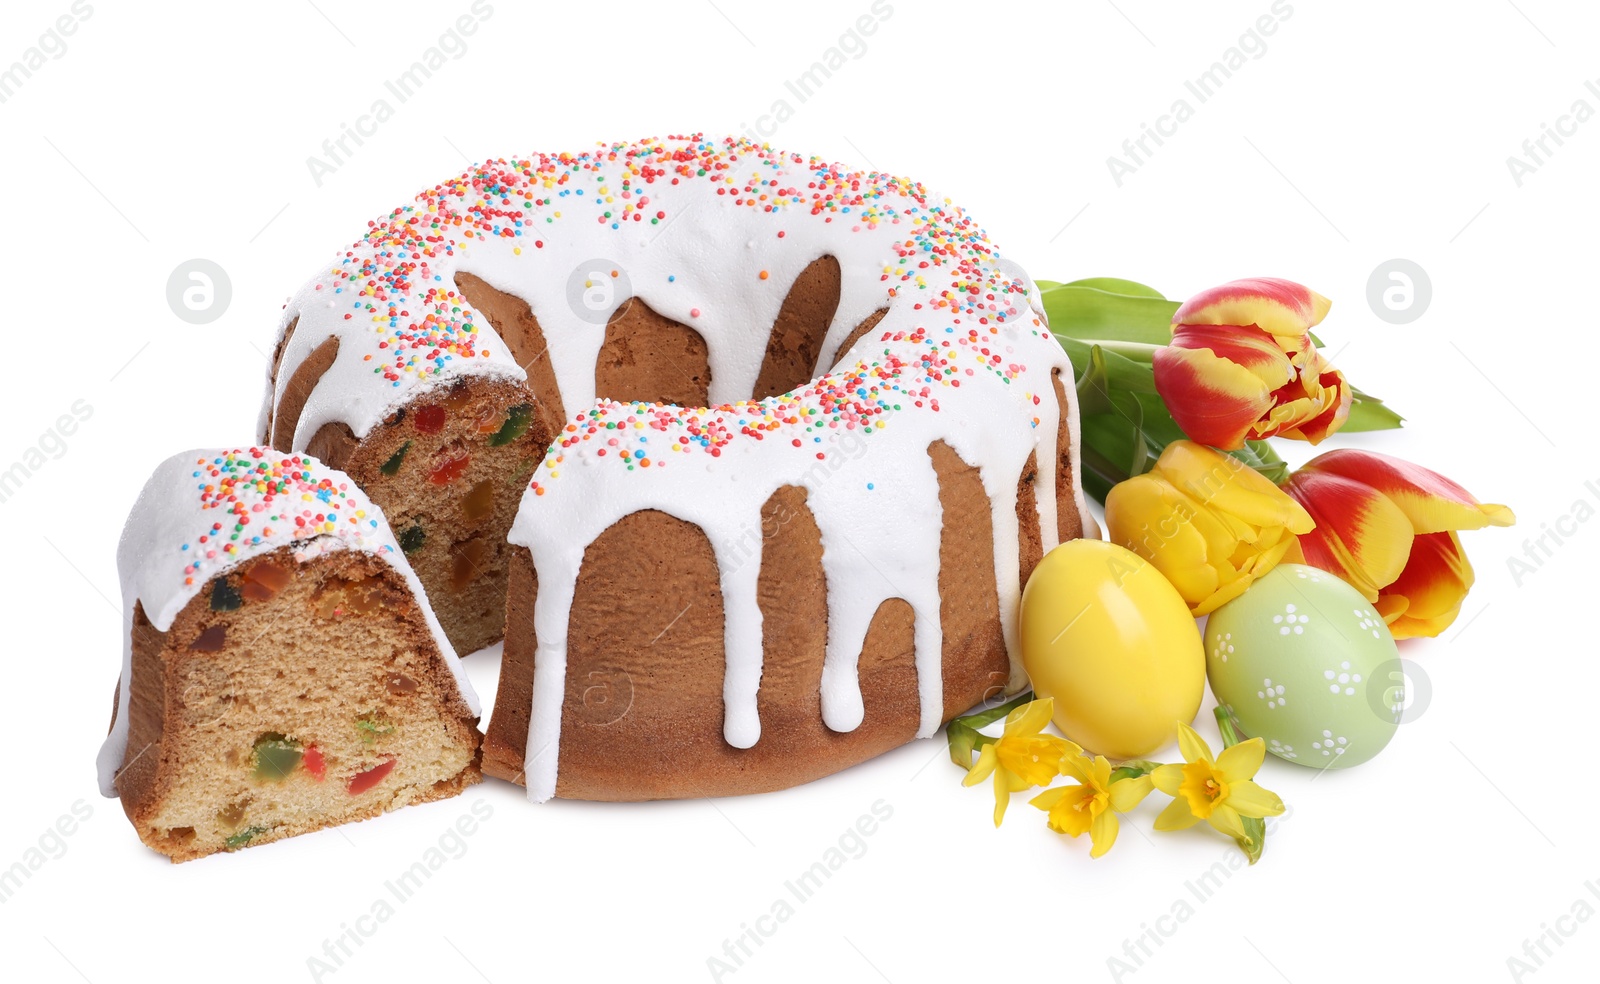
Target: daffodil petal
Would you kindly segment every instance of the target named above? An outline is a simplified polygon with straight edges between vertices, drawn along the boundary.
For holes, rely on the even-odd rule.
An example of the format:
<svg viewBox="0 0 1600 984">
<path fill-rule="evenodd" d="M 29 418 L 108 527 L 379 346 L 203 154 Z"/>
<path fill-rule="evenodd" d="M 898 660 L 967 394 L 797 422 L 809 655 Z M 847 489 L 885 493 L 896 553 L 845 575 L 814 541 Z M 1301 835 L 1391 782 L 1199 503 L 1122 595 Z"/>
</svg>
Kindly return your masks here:
<svg viewBox="0 0 1600 984">
<path fill-rule="evenodd" d="M 1119 825 L 1116 814 L 1110 811 L 1106 811 L 1093 818 L 1090 828 L 1092 846 L 1090 856 L 1096 858 L 1103 856 L 1113 845 L 1118 835 Z"/>
<path fill-rule="evenodd" d="M 1159 831 L 1178 830 L 1190 827 L 1199 822 L 1199 818 L 1195 817 L 1189 808 L 1186 800 L 1182 798 L 1173 800 L 1158 816 L 1154 822 L 1154 829 Z"/>
<path fill-rule="evenodd" d="M 969 771 L 963 781 L 964 786 L 973 786 L 987 778 L 993 773 L 998 763 L 998 753 L 994 744 L 990 742 L 981 749 L 978 760 Z"/>
<path fill-rule="evenodd" d="M 1108 790 L 1110 806 L 1113 811 L 1124 813 L 1138 805 L 1154 788 L 1152 777 L 1147 775 L 1118 780 L 1111 783 Z"/>
<path fill-rule="evenodd" d="M 1074 779 L 1078 783 L 1089 784 L 1091 780 L 1090 768 L 1092 763 L 1082 754 L 1081 747 L 1074 745 L 1062 755 L 1059 764 L 1059 771 L 1061 775 Z"/>
<path fill-rule="evenodd" d="M 993 817 L 995 828 L 1000 826 L 1008 806 L 1012 789 L 1007 781 L 1008 776 L 1004 769 L 995 771 L 993 785 L 996 804 Z"/>
<path fill-rule="evenodd" d="M 1071 786 L 1057 786 L 1046 790 L 1029 800 L 1029 804 L 1039 809 L 1048 811 L 1058 803 L 1071 791 Z"/>
<path fill-rule="evenodd" d="M 1232 807 L 1225 803 L 1219 803 L 1213 809 L 1208 819 L 1214 828 L 1237 839 L 1248 839 L 1239 813 Z"/>
<path fill-rule="evenodd" d="M 1281 815 L 1286 810 L 1280 797 L 1249 779 L 1230 783 L 1226 804 L 1241 815 L 1256 818 Z"/>
<path fill-rule="evenodd" d="M 1212 762 L 1213 758 L 1210 748 L 1201 736 L 1191 727 L 1187 724 L 1180 723 L 1178 730 L 1179 749 L 1187 762 L 1201 761 Z"/>
<path fill-rule="evenodd" d="M 1013 710 L 1008 714 L 1005 724 L 1003 734 L 1007 736 L 1032 736 L 1040 732 L 1050 721 L 1053 714 L 1053 698 L 1043 698 L 1029 703 Z"/>
<path fill-rule="evenodd" d="M 1228 783 L 1252 779 L 1263 763 L 1265 754 L 1265 742 L 1257 736 L 1224 749 L 1217 757 L 1216 766 L 1224 781 Z"/>
<path fill-rule="evenodd" d="M 1175 764 L 1160 765 L 1148 775 L 1154 787 L 1169 796 L 1178 796 L 1183 779 L 1183 766 Z"/>
</svg>

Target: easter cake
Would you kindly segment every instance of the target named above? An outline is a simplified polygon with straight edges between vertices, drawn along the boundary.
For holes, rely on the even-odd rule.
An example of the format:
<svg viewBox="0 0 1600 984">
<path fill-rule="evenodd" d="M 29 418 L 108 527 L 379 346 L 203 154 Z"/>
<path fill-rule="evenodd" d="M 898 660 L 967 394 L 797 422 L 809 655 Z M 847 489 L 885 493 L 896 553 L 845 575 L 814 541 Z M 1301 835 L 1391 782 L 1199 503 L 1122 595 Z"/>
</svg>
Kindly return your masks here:
<svg viewBox="0 0 1600 984">
<path fill-rule="evenodd" d="M 1089 524 L 1078 478 L 1078 434 L 1070 361 L 1046 326 L 1038 287 L 996 250 L 970 215 L 915 182 L 737 140 L 686 136 L 489 162 L 433 189 L 377 227 L 346 265 L 417 270 L 327 310 L 415 318 L 419 293 L 461 301 L 449 314 L 479 336 L 474 366 L 519 369 L 556 436 L 527 484 L 508 539 L 505 649 L 495 711 L 485 739 L 484 771 L 528 786 L 530 798 L 641 799 L 743 794 L 801 784 L 925 735 L 976 703 L 1024 685 L 1014 628 L 1021 587 L 1043 553 Z M 320 381 L 330 407 L 348 385 L 376 408 L 382 373 Z M 296 442 L 321 425 L 301 422 Z"/>
<path fill-rule="evenodd" d="M 384 515 L 346 476 L 307 456 L 247 448 L 187 451 L 161 463 L 144 488 L 126 523 L 117 554 L 124 600 L 123 661 L 112 725 L 98 760 L 102 792 L 120 798 L 142 841 L 178 862 L 365 818 L 412 803 L 447 797 L 480 780 L 477 699 Z"/>
</svg>

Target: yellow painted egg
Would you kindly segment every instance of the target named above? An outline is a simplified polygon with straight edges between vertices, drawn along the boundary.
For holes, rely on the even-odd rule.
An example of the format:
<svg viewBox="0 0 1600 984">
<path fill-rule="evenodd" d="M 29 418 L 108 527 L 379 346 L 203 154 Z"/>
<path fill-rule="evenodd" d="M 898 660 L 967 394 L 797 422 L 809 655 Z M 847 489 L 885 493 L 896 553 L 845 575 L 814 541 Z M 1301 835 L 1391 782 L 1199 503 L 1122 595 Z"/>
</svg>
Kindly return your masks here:
<svg viewBox="0 0 1600 984">
<path fill-rule="evenodd" d="M 1191 723 L 1199 708 L 1205 684 L 1205 661 L 1198 627 L 1178 591 L 1157 569 L 1126 548 L 1104 541 L 1080 539 L 1057 546 L 1036 566 L 1023 593 L 1019 631 L 1023 662 L 1037 696 L 1055 699 L 1054 722 L 1063 734 L 1089 751 L 1117 760 L 1143 757 L 1174 741 L 1178 723 Z"/>
</svg>

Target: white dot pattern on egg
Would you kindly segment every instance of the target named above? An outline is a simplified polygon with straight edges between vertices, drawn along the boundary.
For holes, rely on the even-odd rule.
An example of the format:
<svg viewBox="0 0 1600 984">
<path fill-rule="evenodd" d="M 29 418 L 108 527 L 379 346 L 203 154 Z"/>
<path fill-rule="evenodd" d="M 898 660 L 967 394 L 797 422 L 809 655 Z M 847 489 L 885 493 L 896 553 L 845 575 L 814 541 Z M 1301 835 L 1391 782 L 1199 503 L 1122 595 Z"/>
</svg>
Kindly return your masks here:
<svg viewBox="0 0 1600 984">
<path fill-rule="evenodd" d="M 1368 692 L 1378 668 L 1399 655 L 1385 622 L 1356 590 L 1335 576 L 1303 565 L 1281 564 L 1240 596 L 1210 615 L 1205 635 L 1208 671 L 1213 692 L 1246 736 L 1261 736 L 1274 756 L 1314 768 L 1344 768 L 1369 760 L 1387 745 L 1398 727 L 1393 715 L 1379 713 Z"/>
</svg>

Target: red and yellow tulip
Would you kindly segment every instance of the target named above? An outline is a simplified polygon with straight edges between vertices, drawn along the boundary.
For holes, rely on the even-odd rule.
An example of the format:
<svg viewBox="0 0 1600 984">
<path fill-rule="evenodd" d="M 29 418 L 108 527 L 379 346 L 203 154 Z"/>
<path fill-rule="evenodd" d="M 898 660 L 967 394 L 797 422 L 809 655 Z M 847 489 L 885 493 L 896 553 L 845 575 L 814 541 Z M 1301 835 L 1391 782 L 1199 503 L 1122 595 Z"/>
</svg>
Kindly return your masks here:
<svg viewBox="0 0 1600 984">
<path fill-rule="evenodd" d="M 1295 544 L 1295 535 L 1310 532 L 1314 522 L 1303 508 L 1260 473 L 1232 457 L 1196 443 L 1178 440 L 1168 445 L 1150 471 L 1116 484 L 1105 499 L 1108 538 L 1147 559 L 1171 582 L 1196 616 L 1207 614 L 1243 593 L 1256 579 L 1270 571 Z"/>
<path fill-rule="evenodd" d="M 1195 441 L 1226 450 L 1242 448 L 1246 440 L 1282 436 L 1317 443 L 1340 428 L 1351 413 L 1352 392 L 1343 375 L 1329 364 L 1311 341 L 1310 331 L 1326 314 L 1332 302 L 1302 285 L 1276 278 L 1250 278 L 1209 289 L 1187 300 L 1173 315 L 1171 342 L 1153 353 L 1154 385 L 1178 425 Z"/>
<path fill-rule="evenodd" d="M 1315 520 L 1315 529 L 1298 537 L 1298 558 L 1292 549 L 1285 560 L 1303 562 L 1335 574 L 1358 589 L 1384 618 L 1396 638 L 1438 635 L 1454 621 L 1474 580 L 1473 570 L 1462 549 L 1457 532 L 1491 526 L 1511 526 L 1516 518 L 1507 506 L 1481 503 L 1457 483 L 1424 467 L 1378 453 L 1343 448 L 1319 455 L 1293 474 L 1284 488 Z"/>
</svg>

